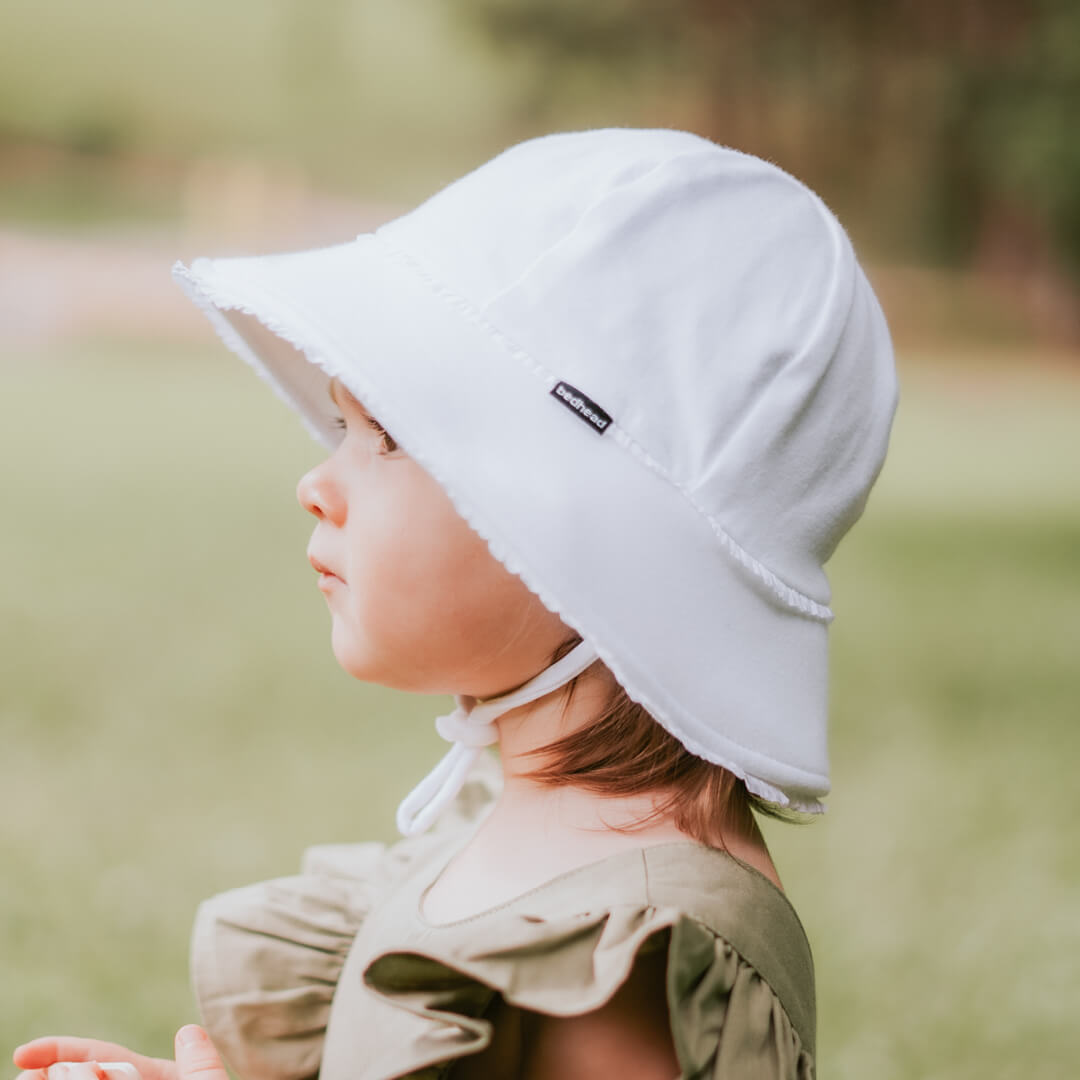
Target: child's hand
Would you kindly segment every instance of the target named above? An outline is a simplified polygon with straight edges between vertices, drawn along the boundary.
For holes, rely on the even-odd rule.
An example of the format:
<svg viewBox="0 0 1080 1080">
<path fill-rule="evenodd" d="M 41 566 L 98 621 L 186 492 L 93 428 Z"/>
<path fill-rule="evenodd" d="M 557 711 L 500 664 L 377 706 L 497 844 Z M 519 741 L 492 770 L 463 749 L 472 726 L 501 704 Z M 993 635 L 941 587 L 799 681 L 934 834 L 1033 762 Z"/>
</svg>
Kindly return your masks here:
<svg viewBox="0 0 1080 1080">
<path fill-rule="evenodd" d="M 227 1080 L 227 1074 L 209 1039 L 200 1028 L 190 1025 L 178 1031 L 176 1039 L 176 1061 L 145 1057 L 116 1044 L 78 1037 L 42 1037 L 16 1048 L 13 1057 L 15 1065 L 25 1071 L 20 1080 L 122 1080 L 117 1073 L 110 1077 L 98 1067 L 101 1062 L 129 1063 L 137 1069 L 141 1080 Z"/>
<path fill-rule="evenodd" d="M 65 1063 L 127 1062 L 138 1070 L 141 1080 L 178 1080 L 177 1064 L 170 1060 L 145 1057 L 119 1045 L 92 1039 L 76 1037 L 42 1037 L 20 1046 L 13 1053 L 14 1064 L 29 1073 L 33 1080 L 58 1080 L 83 1080 L 82 1075 L 76 1075 L 73 1069 L 54 1069 L 50 1077 L 47 1072 L 50 1065 Z M 89 1077 L 95 1075 L 91 1066 L 82 1071 Z"/>
</svg>

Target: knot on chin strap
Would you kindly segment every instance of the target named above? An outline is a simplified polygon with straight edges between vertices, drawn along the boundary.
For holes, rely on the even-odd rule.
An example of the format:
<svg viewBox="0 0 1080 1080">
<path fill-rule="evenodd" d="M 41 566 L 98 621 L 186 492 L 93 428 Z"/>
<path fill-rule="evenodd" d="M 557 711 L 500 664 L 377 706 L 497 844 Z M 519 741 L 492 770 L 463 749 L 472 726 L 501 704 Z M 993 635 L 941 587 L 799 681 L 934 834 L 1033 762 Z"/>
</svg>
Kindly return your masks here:
<svg viewBox="0 0 1080 1080">
<path fill-rule="evenodd" d="M 448 742 L 461 744 L 473 748 L 481 748 L 496 743 L 499 737 L 498 728 L 494 721 L 471 720 L 469 711 L 460 705 L 452 712 L 436 718 L 435 724 L 438 734 Z"/>
<path fill-rule="evenodd" d="M 597 659 L 598 655 L 590 642 L 585 639 L 559 660 L 513 691 L 497 697 L 477 699 L 464 695 L 454 695 L 458 705 L 452 712 L 436 718 L 435 725 L 439 735 L 453 744 L 448 753 L 399 805 L 396 818 L 399 831 L 406 836 L 416 835 L 428 829 L 459 792 L 483 748 L 498 742 L 498 730 L 495 720 L 510 709 L 537 699 L 566 684 Z"/>
</svg>

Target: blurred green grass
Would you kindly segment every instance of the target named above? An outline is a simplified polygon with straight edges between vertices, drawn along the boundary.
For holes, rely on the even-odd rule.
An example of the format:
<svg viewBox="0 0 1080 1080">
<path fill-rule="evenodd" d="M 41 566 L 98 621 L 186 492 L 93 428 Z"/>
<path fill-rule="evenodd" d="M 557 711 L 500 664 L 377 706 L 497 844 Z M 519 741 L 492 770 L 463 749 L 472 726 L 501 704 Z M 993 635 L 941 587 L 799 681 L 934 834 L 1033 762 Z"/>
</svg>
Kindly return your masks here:
<svg viewBox="0 0 1080 1080">
<path fill-rule="evenodd" d="M 392 837 L 395 802 L 441 750 L 429 721 L 446 703 L 354 683 L 338 669 L 329 649 L 328 618 L 303 555 L 310 525 L 294 499 L 294 481 L 320 454 L 285 407 L 223 348 L 99 343 L 9 357 L 0 372 L 0 443 L 5 499 L 0 696 L 6 812 L 0 819 L 0 1043 L 7 1047 L 48 1031 L 94 1035 L 165 1055 L 176 1026 L 194 1016 L 186 976 L 187 933 L 198 900 L 225 887 L 293 871 L 306 844 Z M 818 973 L 821 1075 L 844 1078 L 1060 1078 L 1078 1058 L 1080 860 L 1071 831 L 1080 811 L 1077 648 L 1080 643 L 1080 378 L 1069 372 L 964 369 L 958 377 L 923 364 L 903 371 L 903 396 L 890 458 L 864 518 L 833 559 L 833 793 L 826 818 L 804 827 L 766 823 L 781 874 L 813 943 Z"/>
</svg>

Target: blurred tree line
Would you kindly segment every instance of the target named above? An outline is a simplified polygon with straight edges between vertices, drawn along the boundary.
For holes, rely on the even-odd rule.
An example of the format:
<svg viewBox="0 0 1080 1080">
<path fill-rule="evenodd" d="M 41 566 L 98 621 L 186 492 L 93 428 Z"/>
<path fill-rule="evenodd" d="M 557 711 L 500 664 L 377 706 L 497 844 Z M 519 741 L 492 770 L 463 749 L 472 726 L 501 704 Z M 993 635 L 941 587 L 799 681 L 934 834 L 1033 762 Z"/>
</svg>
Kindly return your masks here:
<svg viewBox="0 0 1080 1080">
<path fill-rule="evenodd" d="M 0 222 L 161 221 L 174 214 L 223 234 L 235 223 L 278 220 L 273 201 L 287 186 L 286 214 L 309 215 L 296 200 L 336 191 L 408 206 L 513 142 L 551 130 L 620 124 L 679 126 L 775 161 L 810 184 L 835 208 L 870 261 L 919 271 L 894 280 L 894 309 L 913 326 L 984 333 L 988 342 L 1012 331 L 1080 343 L 1080 0 L 484 0 L 282 0 L 186 1 L 84 0 L 3 0 L 0 4 Z M 217 173 L 231 176 L 221 197 Z"/>
<path fill-rule="evenodd" d="M 657 119 L 776 161 L 795 173 L 860 224 L 860 233 L 887 251 L 946 265 L 989 263 L 1024 273 L 1039 265 L 1080 281 L 1080 3 L 1075 0 L 878 0 L 589 0 L 462 0 L 470 15 L 501 48 L 515 50 L 532 75 L 536 108 L 558 105 L 558 89 L 581 66 L 600 67 L 619 79 L 651 78 L 659 89 Z"/>
</svg>

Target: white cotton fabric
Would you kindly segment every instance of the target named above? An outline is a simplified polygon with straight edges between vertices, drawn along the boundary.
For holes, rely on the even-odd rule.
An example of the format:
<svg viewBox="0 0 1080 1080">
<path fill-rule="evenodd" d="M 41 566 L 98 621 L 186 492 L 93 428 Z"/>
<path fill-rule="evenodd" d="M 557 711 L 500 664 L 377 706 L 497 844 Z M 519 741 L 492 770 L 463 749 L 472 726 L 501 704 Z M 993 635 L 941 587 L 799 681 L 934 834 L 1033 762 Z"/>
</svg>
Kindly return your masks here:
<svg viewBox="0 0 1080 1080">
<path fill-rule="evenodd" d="M 827 628 L 832 615 L 824 563 L 860 513 L 884 460 L 898 390 L 886 320 L 842 228 L 818 196 L 776 166 L 684 131 L 611 128 L 549 135 L 517 144 L 395 220 L 345 243 L 301 252 L 199 259 L 172 268 L 177 281 L 204 310 L 227 344 L 265 375 L 327 448 L 339 441 L 326 384 L 334 374 L 386 425 L 400 445 L 432 474 L 498 558 L 589 643 L 627 692 L 693 753 L 732 770 L 757 795 L 789 808 L 816 812 L 829 789 L 827 739 Z M 576 412 L 551 392 L 561 381 L 583 396 Z M 611 418 L 601 429 L 582 414 L 594 404 Z"/>
</svg>

